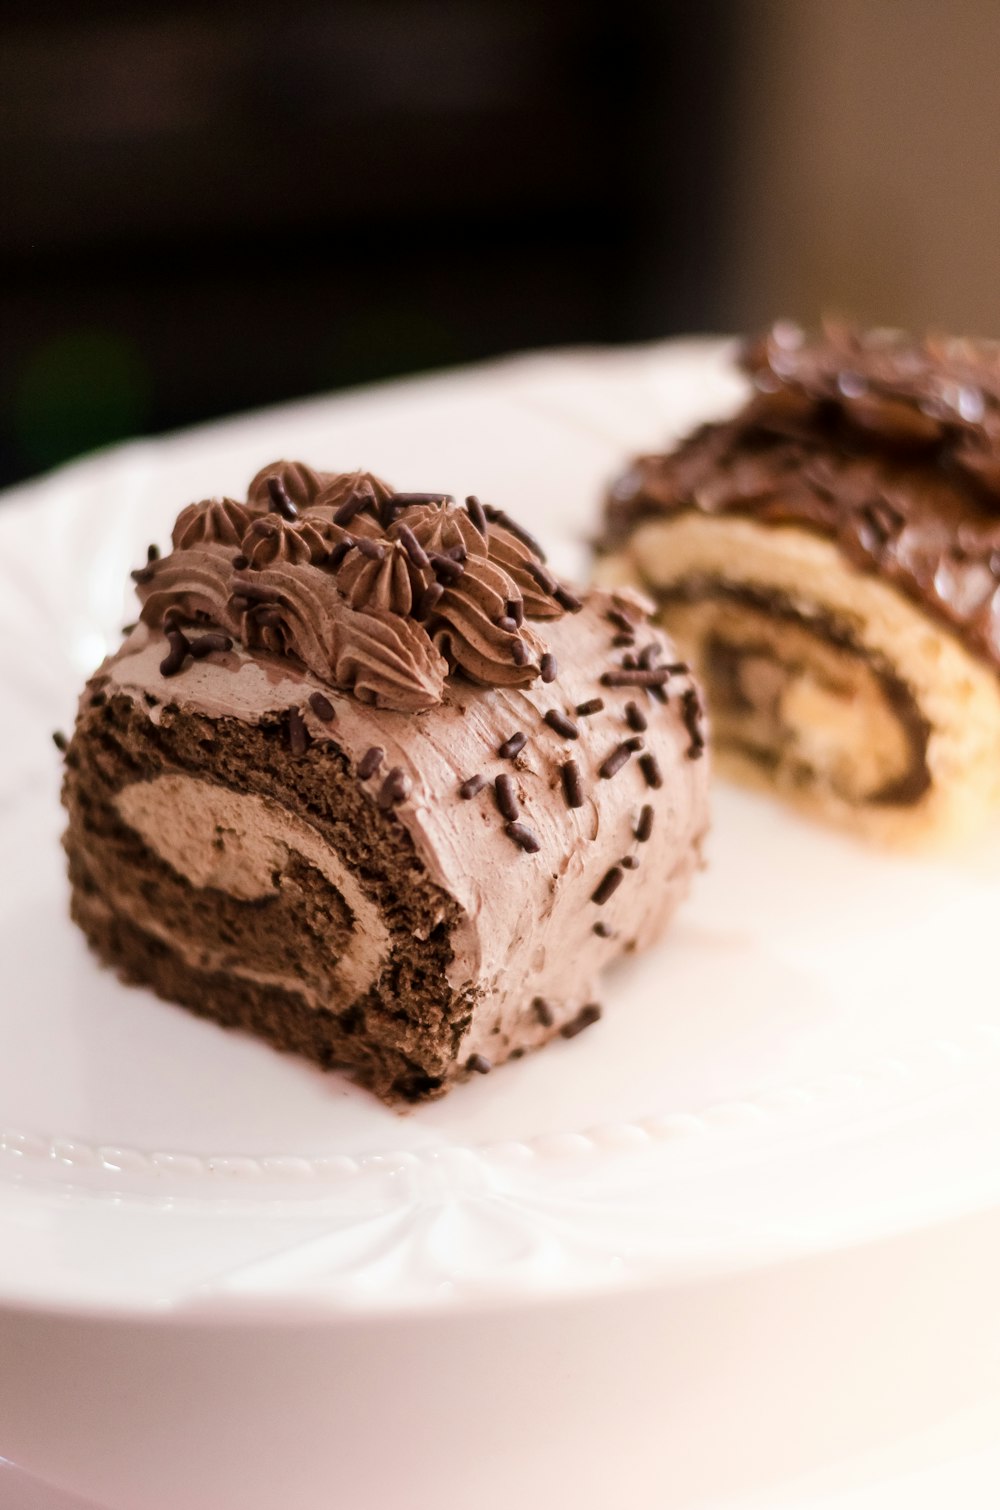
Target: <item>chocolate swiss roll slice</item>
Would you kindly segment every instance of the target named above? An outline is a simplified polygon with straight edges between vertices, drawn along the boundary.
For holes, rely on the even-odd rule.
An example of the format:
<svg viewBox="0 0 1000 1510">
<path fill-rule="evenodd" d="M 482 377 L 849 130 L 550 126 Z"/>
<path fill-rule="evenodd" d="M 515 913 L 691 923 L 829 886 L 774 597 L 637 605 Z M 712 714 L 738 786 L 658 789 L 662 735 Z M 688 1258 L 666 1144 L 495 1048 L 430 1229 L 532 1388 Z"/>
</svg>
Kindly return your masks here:
<svg viewBox="0 0 1000 1510">
<path fill-rule="evenodd" d="M 172 551 L 135 572 L 142 618 L 87 684 L 66 758 L 65 797 L 73 915 L 99 954 L 124 976 L 225 1025 L 241 1026 L 326 1067 L 339 1067 L 387 1101 L 428 1098 L 559 1036 L 569 1039 L 598 1020 L 597 975 L 614 958 L 657 939 L 689 885 L 707 820 L 705 734 L 698 687 L 633 593 L 595 590 L 578 596 L 553 576 L 534 540 L 498 509 L 437 494 L 397 493 L 370 473 L 326 474 L 282 461 L 257 474 L 246 500 L 212 499 L 184 507 L 174 526 Z"/>
<path fill-rule="evenodd" d="M 832 329 L 811 339 L 795 326 L 779 325 L 743 353 L 754 394 L 734 418 L 700 428 L 670 454 L 639 457 L 613 486 L 608 502 L 599 580 L 640 585 L 656 599 L 658 614 L 705 684 L 720 764 L 739 775 L 771 785 L 807 808 L 877 837 L 905 841 L 944 838 L 975 826 L 1000 794 L 1000 346 L 962 340 L 915 341 L 896 333 Z"/>
</svg>

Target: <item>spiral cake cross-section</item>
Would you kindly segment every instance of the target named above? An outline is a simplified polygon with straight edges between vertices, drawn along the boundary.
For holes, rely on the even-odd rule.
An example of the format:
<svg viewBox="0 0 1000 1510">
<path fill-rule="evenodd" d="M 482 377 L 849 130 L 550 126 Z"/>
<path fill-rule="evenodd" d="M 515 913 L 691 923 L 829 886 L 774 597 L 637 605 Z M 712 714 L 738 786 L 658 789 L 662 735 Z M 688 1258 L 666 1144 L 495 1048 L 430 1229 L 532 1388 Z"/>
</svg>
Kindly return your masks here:
<svg viewBox="0 0 1000 1510">
<path fill-rule="evenodd" d="M 87 684 L 66 758 L 64 794 L 73 915 L 100 956 L 123 975 L 200 1014 L 347 1073 L 388 1102 L 424 1100 L 557 1038 L 571 1039 L 600 1020 L 599 974 L 612 960 L 659 938 L 697 870 L 707 821 L 707 731 L 698 684 L 636 594 L 600 589 L 578 592 L 555 577 L 534 538 L 496 507 L 439 493 L 400 493 L 370 472 L 322 473 L 302 463 L 274 462 L 252 479 L 246 500 L 210 499 L 185 506 L 173 529 L 173 551 L 136 569 L 141 618 Z"/>
</svg>

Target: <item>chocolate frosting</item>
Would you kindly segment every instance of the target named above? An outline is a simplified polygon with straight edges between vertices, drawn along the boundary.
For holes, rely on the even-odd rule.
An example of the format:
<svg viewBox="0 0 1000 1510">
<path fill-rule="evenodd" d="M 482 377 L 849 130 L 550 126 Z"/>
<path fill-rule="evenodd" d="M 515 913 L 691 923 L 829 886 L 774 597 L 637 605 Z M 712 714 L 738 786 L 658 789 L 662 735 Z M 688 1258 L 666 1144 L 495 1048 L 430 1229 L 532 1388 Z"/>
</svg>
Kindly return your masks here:
<svg viewBox="0 0 1000 1510">
<path fill-rule="evenodd" d="M 556 619 L 577 603 L 544 568 L 540 548 L 507 516 L 472 499 L 464 509 L 445 494 L 400 494 L 370 472 L 326 473 L 283 459 L 261 469 L 252 480 L 245 503 L 222 497 L 190 504 L 182 510 L 173 529 L 173 552 L 136 572 L 143 622 L 167 629 L 182 621 L 216 625 L 247 648 L 290 658 L 331 686 L 386 709 L 414 712 L 440 703 L 446 679 L 456 676 L 487 686 L 526 687 L 539 677 L 547 643 L 524 621 Z"/>
<path fill-rule="evenodd" d="M 896 332 L 867 332 L 830 325 L 814 338 L 784 321 L 745 348 L 741 363 L 754 385 L 754 394 L 733 420 L 700 427 L 671 454 L 641 456 L 610 491 L 604 549 L 614 549 L 641 519 L 691 511 L 743 514 L 766 524 L 800 526 L 831 538 L 858 569 L 878 572 L 956 632 L 970 651 L 1000 669 L 1000 343 L 931 337 L 919 342 Z"/>
<path fill-rule="evenodd" d="M 297 509 L 309 507 L 323 488 L 334 479 L 332 474 L 318 472 L 302 462 L 279 460 L 264 466 L 252 479 L 248 489 L 248 505 L 255 511 L 269 512 L 271 505 L 271 495 L 269 485 L 272 479 L 280 482 L 288 498 Z"/>
<path fill-rule="evenodd" d="M 525 687 L 500 686 L 481 693 L 459 676 L 446 676 L 438 704 L 421 716 L 364 704 L 357 695 L 331 693 L 332 719 L 314 701 L 317 679 L 291 656 L 279 660 L 236 643 L 228 650 L 192 660 L 183 674 L 165 683 L 161 668 L 170 633 L 140 622 L 89 685 L 84 700 L 125 695 L 146 712 L 153 728 L 189 718 L 234 721 L 286 732 L 288 759 L 344 762 L 372 804 L 392 803 L 393 820 L 406 828 L 425 877 L 458 905 L 445 977 L 456 994 L 475 993 L 476 1006 L 455 1067 L 477 1052 L 491 1059 L 503 1043 L 535 1045 L 552 1035 L 551 1004 L 560 1028 L 595 999 L 598 973 L 613 960 L 658 939 L 695 871 L 708 818 L 708 767 L 698 693 L 667 636 L 647 621 L 648 605 L 631 593 L 594 589 L 584 594 L 581 612 L 545 624 L 557 675 Z M 317 848 L 300 825 L 288 832 L 286 810 L 236 802 L 248 792 L 269 795 L 266 785 L 218 780 L 211 760 L 186 774 L 196 785 L 143 788 L 121 811 L 188 880 L 257 896 L 273 887 L 275 845 L 296 849 L 339 889 L 359 922 L 344 966 L 369 979 L 382 969 L 377 930 L 364 906 L 370 879 Z M 280 984 L 323 1007 L 286 960 Z M 211 837 L 199 847 L 183 814 L 194 803 Z M 303 758 L 293 753 L 293 727 L 310 743 Z M 172 935 L 170 946 L 194 952 L 194 942 Z M 215 825 L 226 837 L 221 848 L 210 843 Z M 383 983 L 388 1006 L 395 984 L 389 975 Z M 414 621 L 388 614 L 397 628 Z M 240 969 L 230 950 L 224 967 Z"/>
<path fill-rule="evenodd" d="M 186 550 L 202 543 L 217 543 L 238 548 L 251 522 L 251 514 L 248 508 L 229 498 L 217 498 L 192 504 L 181 511 L 172 531 L 172 542 L 175 550 Z"/>
</svg>

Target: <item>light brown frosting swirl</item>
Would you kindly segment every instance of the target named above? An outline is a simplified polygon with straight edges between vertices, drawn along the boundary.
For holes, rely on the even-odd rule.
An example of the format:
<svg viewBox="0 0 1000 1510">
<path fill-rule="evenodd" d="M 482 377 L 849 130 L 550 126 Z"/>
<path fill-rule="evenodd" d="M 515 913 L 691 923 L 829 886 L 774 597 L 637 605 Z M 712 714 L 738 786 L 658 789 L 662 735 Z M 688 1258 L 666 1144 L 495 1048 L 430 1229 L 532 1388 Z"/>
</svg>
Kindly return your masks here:
<svg viewBox="0 0 1000 1510">
<path fill-rule="evenodd" d="M 528 562 L 537 562 L 537 558 L 523 542 L 500 524 L 491 521 L 488 530 L 488 547 L 489 559 L 503 569 L 517 587 L 523 602 L 526 616 L 533 619 L 551 619 L 560 617 L 565 610 L 551 595 L 544 592 L 528 568 Z"/>
<path fill-rule="evenodd" d="M 367 556 L 357 549 L 351 550 L 337 571 L 337 586 L 354 609 L 376 612 L 387 612 L 406 617 L 412 613 L 415 601 L 425 586 L 420 571 L 411 563 L 402 547 L 396 541 L 382 545 L 383 555 L 380 559 Z"/>
<path fill-rule="evenodd" d="M 248 505 L 255 511 L 269 511 L 271 507 L 269 483 L 272 478 L 280 482 L 288 498 L 297 509 L 302 510 L 311 506 L 322 489 L 330 480 L 330 474 L 318 472 L 304 463 L 298 461 L 278 460 L 263 467 L 252 480 L 248 489 Z"/>
<path fill-rule="evenodd" d="M 331 515 L 349 501 L 364 500 L 364 506 L 375 510 L 392 495 L 393 489 L 374 474 L 358 469 L 353 472 L 334 474 L 324 474 L 324 485 L 312 502 L 315 507 L 329 510 Z"/>
<path fill-rule="evenodd" d="M 487 553 L 486 542 L 465 511 L 456 507 L 422 503 L 408 508 L 394 523 L 388 533 L 398 538 L 402 526 L 408 528 L 426 552 L 444 554 L 462 548 L 468 556 L 485 557 Z"/>
<path fill-rule="evenodd" d="M 280 560 L 295 564 L 312 564 L 324 559 L 328 552 L 327 543 L 323 535 L 307 518 L 293 524 L 283 519 L 280 515 L 273 513 L 255 518 L 244 533 L 241 549 L 251 568 L 260 569 Z"/>
<path fill-rule="evenodd" d="M 565 612 L 560 590 L 529 541 L 497 511 L 470 500 L 466 511 L 446 495 L 396 493 L 372 472 L 324 473 L 298 462 L 279 461 L 262 468 L 253 479 L 247 504 L 219 498 L 187 506 L 174 526 L 172 554 L 143 568 L 138 584 L 144 622 L 160 627 L 168 614 L 218 624 L 250 650 L 291 658 L 328 684 L 390 711 L 419 711 L 441 702 L 446 677 L 459 675 L 484 686 L 526 687 L 538 678 L 547 646 L 525 620 L 557 619 Z"/>
<path fill-rule="evenodd" d="M 230 599 L 232 578 L 231 549 L 205 543 L 172 554 L 153 564 L 147 581 L 138 584 L 138 592 L 143 605 L 141 617 L 144 622 L 160 626 L 171 611 L 187 619 L 208 621 L 231 633 L 239 633 L 238 620 L 234 619 Z"/>
<path fill-rule="evenodd" d="M 238 549 L 252 517 L 246 506 L 223 496 L 189 504 L 178 516 L 172 531 L 172 542 L 175 550 L 188 549 L 200 543 L 221 543 Z"/>
<path fill-rule="evenodd" d="M 397 711 L 420 711 L 441 702 L 448 666 L 413 621 L 388 612 L 374 611 L 362 613 L 346 608 L 338 629 L 339 644 L 335 662 L 336 678 L 339 685 L 349 686 L 359 700 Z"/>
<path fill-rule="evenodd" d="M 545 649 L 531 630 L 502 628 L 497 621 L 508 618 L 508 604 L 520 600 L 520 595 L 502 569 L 484 557 L 471 558 L 458 586 L 446 590 L 435 610 L 431 623 L 432 638 L 453 665 L 460 667 L 469 679 L 482 684 L 498 686 L 528 686 L 539 675 L 539 660 Z M 528 658 L 523 666 L 514 660 L 514 643 L 519 640 L 527 648 Z"/>
</svg>

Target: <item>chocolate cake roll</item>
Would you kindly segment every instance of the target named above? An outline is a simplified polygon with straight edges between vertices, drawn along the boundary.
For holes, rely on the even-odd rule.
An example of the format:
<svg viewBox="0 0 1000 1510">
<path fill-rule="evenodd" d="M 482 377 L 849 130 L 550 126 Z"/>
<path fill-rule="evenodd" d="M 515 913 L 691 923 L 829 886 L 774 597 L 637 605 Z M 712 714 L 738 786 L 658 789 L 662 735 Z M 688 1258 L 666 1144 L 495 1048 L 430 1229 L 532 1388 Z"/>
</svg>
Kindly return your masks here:
<svg viewBox="0 0 1000 1510">
<path fill-rule="evenodd" d="M 570 1038 L 597 1021 L 596 976 L 612 959 L 657 940 L 688 887 L 707 822 L 705 735 L 698 687 L 633 593 L 597 590 L 578 596 L 553 577 L 536 542 L 505 514 L 470 497 L 462 508 L 447 495 L 399 493 L 369 473 L 321 474 L 300 463 L 277 462 L 253 479 L 246 502 L 215 498 L 184 507 L 173 529 L 173 551 L 135 571 L 142 618 L 87 684 L 67 754 L 64 794 L 73 915 L 99 954 L 122 975 L 223 1024 L 243 1027 L 327 1067 L 339 1067 L 387 1101 L 419 1101 L 557 1037 Z"/>
<path fill-rule="evenodd" d="M 599 581 L 639 584 L 655 597 L 660 617 L 703 680 L 712 714 L 714 744 L 724 767 L 777 788 L 807 808 L 877 837 L 902 841 L 946 838 L 971 828 L 997 803 L 1000 786 L 1000 345 L 962 340 L 912 340 L 898 333 L 830 328 L 814 339 L 783 323 L 747 349 L 742 359 L 754 393 L 734 419 L 701 427 L 670 454 L 641 456 L 610 491 Z"/>
</svg>

